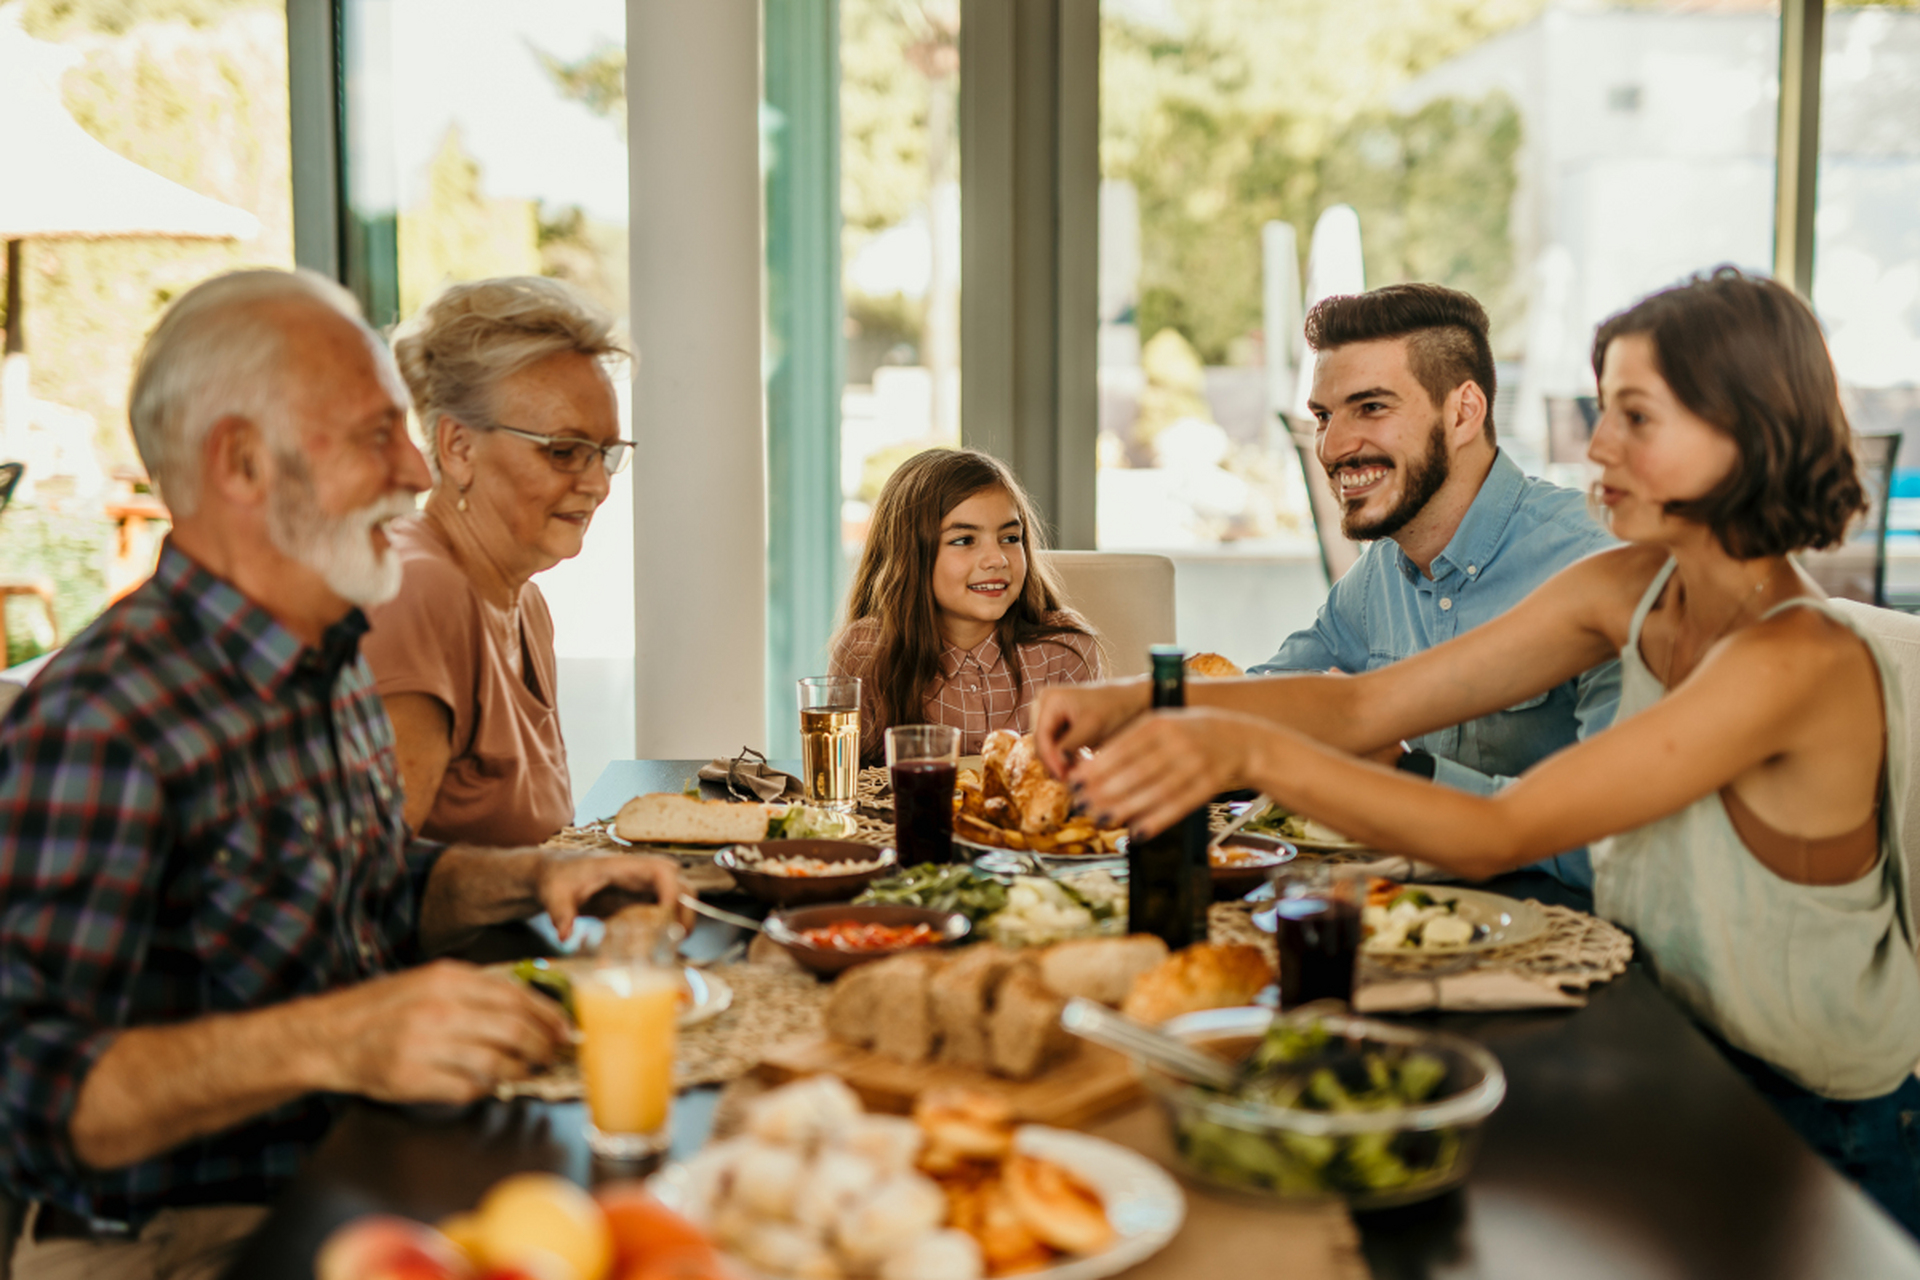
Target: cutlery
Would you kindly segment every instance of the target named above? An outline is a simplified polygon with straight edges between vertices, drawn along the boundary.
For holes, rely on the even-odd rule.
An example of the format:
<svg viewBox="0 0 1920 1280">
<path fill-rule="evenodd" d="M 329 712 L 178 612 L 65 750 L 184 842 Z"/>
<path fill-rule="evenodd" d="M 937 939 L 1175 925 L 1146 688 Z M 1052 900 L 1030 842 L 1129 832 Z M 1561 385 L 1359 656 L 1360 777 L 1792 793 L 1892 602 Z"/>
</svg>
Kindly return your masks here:
<svg viewBox="0 0 1920 1280">
<path fill-rule="evenodd" d="M 1208 843 L 1209 852 L 1220 847 L 1230 837 L 1238 832 L 1270 804 L 1269 797 L 1262 794 L 1256 796 L 1233 821 Z"/>
<path fill-rule="evenodd" d="M 1122 1053 L 1189 1082 L 1231 1092 L 1239 1080 L 1235 1069 L 1223 1061 L 1097 1003 L 1077 997 L 1068 1001 L 1059 1019 L 1063 1028 L 1076 1036 Z"/>
<path fill-rule="evenodd" d="M 682 893 L 678 897 L 679 904 L 696 913 L 721 922 L 759 932 L 763 929 L 762 922 L 709 905 L 693 895 Z"/>
</svg>

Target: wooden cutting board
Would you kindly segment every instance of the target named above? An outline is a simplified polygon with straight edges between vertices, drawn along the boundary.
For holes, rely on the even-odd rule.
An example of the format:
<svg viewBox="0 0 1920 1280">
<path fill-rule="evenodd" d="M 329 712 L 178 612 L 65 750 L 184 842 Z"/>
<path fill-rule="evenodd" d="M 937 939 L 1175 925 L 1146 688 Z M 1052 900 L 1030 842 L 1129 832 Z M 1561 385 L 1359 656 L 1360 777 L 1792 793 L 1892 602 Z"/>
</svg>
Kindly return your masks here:
<svg viewBox="0 0 1920 1280">
<path fill-rule="evenodd" d="M 849 1083 L 871 1110 L 900 1114 L 909 1113 L 916 1095 L 935 1087 L 959 1087 L 1004 1099 L 1022 1121 L 1073 1128 L 1138 1099 L 1143 1091 L 1125 1057 L 1091 1044 L 1078 1044 L 1070 1054 L 1036 1078 L 1017 1082 L 970 1068 L 938 1063 L 909 1063 L 819 1036 L 788 1041 L 764 1057 L 759 1071 L 775 1083 L 814 1074 L 833 1073 Z"/>
</svg>

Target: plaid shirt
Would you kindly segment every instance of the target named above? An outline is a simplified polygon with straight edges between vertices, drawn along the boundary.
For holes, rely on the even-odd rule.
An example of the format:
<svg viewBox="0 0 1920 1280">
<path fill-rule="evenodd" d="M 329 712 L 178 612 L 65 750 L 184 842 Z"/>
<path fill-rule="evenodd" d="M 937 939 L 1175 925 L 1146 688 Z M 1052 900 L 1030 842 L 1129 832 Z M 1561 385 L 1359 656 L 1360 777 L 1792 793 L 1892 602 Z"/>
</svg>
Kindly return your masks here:
<svg viewBox="0 0 1920 1280">
<path fill-rule="evenodd" d="M 1041 689 L 1054 684 L 1098 681 L 1101 661 L 1095 636 L 1085 633 L 1064 633 L 1016 646 L 1022 679 L 1016 695 L 1013 669 L 993 634 L 970 650 L 948 644 L 939 657 L 940 674 L 930 685 L 924 698 L 923 723 L 951 726 L 961 730 L 960 755 L 979 754 L 986 735 L 996 729 L 1013 728 L 1023 733 L 1031 730 L 1032 709 Z M 883 760 L 884 730 L 877 708 L 878 683 L 870 671 L 879 636 L 879 623 L 870 617 L 852 622 L 838 637 L 830 661 L 831 674 L 862 677 L 862 758 Z"/>
<path fill-rule="evenodd" d="M 152 579 L 108 611 L 41 672 L 0 724 L 0 1127 L 0 1182 L 14 1195 L 137 1225 L 168 1205 L 263 1201 L 288 1179 L 329 1124 L 339 1100 L 313 1095 L 129 1167 L 100 1173 L 79 1164 L 68 1129 L 83 1078 L 121 1030 L 257 1008 L 360 981 L 411 961 L 421 889 L 440 846 L 413 841 L 404 823 L 392 732 L 357 644 L 367 625 L 357 610 L 327 631 L 319 650 L 306 647 L 262 609 L 169 544 Z"/>
</svg>

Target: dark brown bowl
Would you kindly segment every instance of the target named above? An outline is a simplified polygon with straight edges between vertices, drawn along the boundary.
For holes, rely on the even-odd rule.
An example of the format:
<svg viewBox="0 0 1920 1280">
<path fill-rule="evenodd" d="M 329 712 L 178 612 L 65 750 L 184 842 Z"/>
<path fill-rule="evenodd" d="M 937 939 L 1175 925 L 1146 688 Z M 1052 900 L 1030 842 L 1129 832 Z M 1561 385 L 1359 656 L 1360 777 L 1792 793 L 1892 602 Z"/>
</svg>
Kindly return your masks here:
<svg viewBox="0 0 1920 1280">
<path fill-rule="evenodd" d="M 1240 898 L 1266 882 L 1276 868 L 1289 862 L 1298 856 L 1298 849 L 1287 840 L 1261 835 L 1237 833 L 1223 842 L 1222 849 L 1257 851 L 1264 856 L 1258 861 L 1235 866 L 1211 865 L 1213 893 L 1216 900 L 1230 900 Z"/>
<path fill-rule="evenodd" d="M 898 870 L 896 851 L 854 841 L 830 839 L 761 840 L 752 846 L 765 858 L 806 857 L 825 862 L 852 861 L 877 861 L 880 865 L 869 870 L 830 876 L 796 877 L 755 870 L 738 856 L 742 845 L 730 845 L 715 853 L 714 864 L 729 873 L 743 891 L 763 902 L 780 907 L 835 901 L 846 902 L 859 894 L 871 880 Z"/>
<path fill-rule="evenodd" d="M 942 940 L 930 946 L 950 946 L 971 932 L 971 920 L 960 912 L 899 905 L 855 905 L 844 903 L 778 911 L 767 918 L 764 927 L 765 936 L 782 946 L 804 967 L 820 975 L 834 975 L 854 966 L 923 947 L 904 947 L 858 952 L 830 950 L 811 946 L 799 936 L 802 931 L 848 920 L 885 925 L 930 924 Z"/>
</svg>

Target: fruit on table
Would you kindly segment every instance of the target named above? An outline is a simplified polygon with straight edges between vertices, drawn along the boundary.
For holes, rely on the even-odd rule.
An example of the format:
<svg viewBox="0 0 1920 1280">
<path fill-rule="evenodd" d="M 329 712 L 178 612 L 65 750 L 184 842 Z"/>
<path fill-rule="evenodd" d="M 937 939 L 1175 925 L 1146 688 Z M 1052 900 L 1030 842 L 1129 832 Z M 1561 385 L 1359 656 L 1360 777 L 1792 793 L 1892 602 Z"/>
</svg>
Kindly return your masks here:
<svg viewBox="0 0 1920 1280">
<path fill-rule="evenodd" d="M 479 1253 L 490 1267 L 519 1268 L 543 1276 L 549 1271 L 563 1271 L 553 1280 L 604 1280 L 612 1263 L 612 1239 L 606 1219 L 593 1197 L 571 1181 L 548 1173 L 524 1173 L 511 1176 L 492 1187 L 476 1210 L 479 1221 L 475 1234 Z"/>
<path fill-rule="evenodd" d="M 370 1215 L 354 1220 L 332 1233 L 315 1260 L 316 1280 L 472 1280 L 475 1273 L 466 1256 L 438 1231 L 414 1220 L 390 1215 Z"/>
</svg>

